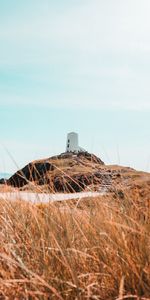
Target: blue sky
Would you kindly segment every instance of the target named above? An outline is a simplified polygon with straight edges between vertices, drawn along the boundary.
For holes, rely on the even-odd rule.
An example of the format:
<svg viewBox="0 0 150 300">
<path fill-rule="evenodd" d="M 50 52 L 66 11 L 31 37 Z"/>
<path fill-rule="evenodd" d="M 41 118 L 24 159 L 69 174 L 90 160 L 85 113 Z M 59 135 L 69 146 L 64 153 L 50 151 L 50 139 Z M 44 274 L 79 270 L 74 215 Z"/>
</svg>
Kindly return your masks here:
<svg viewBox="0 0 150 300">
<path fill-rule="evenodd" d="M 150 0 L 128 0 L 124 1 L 116 0 L 65 0 L 61 1 L 41 0 L 28 0 L 24 1 L 14 0 L 5 0 L 0 2 L 0 171 L 14 172 L 18 167 L 22 167 L 29 161 L 59 153 L 64 151 L 66 135 L 68 131 L 78 131 L 81 145 L 89 151 L 97 154 L 107 163 L 121 164 L 144 170 L 150 171 L 150 86 L 149 82 L 150 74 L 150 21 L 149 17 L 150 5 Z"/>
</svg>

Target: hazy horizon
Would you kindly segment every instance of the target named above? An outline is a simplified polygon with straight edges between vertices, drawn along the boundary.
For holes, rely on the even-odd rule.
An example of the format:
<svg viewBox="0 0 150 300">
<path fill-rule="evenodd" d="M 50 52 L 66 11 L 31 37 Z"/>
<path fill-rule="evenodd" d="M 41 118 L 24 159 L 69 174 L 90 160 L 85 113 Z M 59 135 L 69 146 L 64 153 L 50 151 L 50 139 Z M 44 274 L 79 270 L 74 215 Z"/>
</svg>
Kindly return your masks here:
<svg viewBox="0 0 150 300">
<path fill-rule="evenodd" d="M 107 164 L 119 164 L 132 167 L 146 171 L 150 171 L 150 140 L 149 136 L 150 122 L 150 87 L 149 83 L 150 67 L 150 23 L 149 14 L 150 4 L 148 0 L 105 1 L 99 0 L 62 1 L 42 0 L 28 0 L 24 2 L 7 0 L 0 3 L 0 16 L 1 20 L 0 33 L 0 133 L 0 172 L 12 173 L 32 160 L 51 156 L 65 151 L 67 133 L 71 131 L 78 132 L 81 147 L 97 155 Z"/>
</svg>

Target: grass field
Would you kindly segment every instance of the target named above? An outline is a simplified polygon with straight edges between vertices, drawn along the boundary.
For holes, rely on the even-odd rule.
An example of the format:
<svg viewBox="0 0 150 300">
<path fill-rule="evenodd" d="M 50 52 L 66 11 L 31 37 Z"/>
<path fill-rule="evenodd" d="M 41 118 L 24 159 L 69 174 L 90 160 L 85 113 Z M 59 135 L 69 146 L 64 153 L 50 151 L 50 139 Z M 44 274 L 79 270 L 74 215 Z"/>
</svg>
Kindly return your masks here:
<svg viewBox="0 0 150 300">
<path fill-rule="evenodd" d="M 143 300 L 150 299 L 150 202 L 148 199 L 144 202 L 135 194 L 125 194 L 123 200 L 114 195 L 95 199 L 88 199 L 77 202 L 52 203 L 47 205 L 35 205 L 21 201 L 12 202 L 0 200 L 0 206 L 0 299 L 93 299 L 114 300 L 129 299 L 139 299 Z"/>
</svg>

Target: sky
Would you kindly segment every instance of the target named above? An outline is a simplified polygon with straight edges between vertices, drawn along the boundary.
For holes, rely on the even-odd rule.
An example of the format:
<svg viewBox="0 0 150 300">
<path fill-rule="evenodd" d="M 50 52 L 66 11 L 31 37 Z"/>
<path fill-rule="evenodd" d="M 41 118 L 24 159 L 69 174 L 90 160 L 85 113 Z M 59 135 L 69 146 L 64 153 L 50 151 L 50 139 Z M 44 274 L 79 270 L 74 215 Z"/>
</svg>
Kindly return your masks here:
<svg viewBox="0 0 150 300">
<path fill-rule="evenodd" d="M 124 1 L 116 0 L 35 0 L 22 1 L 18 0 L 1 0 L 0 5 L 0 172 L 7 172 L 12 173 L 26 164 L 30 161 L 46 157 L 64 152 L 67 132 L 74 131 L 79 133 L 80 146 L 97 155 L 107 164 L 119 164 L 150 172 L 150 20 L 149 16 L 150 6 L 150 0 L 128 0 Z"/>
</svg>

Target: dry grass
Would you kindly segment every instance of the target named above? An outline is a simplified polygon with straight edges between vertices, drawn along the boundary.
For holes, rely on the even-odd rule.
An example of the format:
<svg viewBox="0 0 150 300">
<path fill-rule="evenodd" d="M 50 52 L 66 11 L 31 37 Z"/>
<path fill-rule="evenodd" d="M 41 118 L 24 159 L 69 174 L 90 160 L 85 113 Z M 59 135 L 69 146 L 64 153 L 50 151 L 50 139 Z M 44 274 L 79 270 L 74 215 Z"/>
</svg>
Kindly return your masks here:
<svg viewBox="0 0 150 300">
<path fill-rule="evenodd" d="M 105 300 L 142 299 L 140 300 L 150 299 L 150 212 L 149 207 L 150 203 L 147 199 L 145 203 L 130 195 L 125 195 L 123 201 L 112 197 L 100 198 L 95 200 L 91 199 L 79 203 L 74 205 L 66 203 L 61 204 L 57 203 L 53 204 L 36 206 L 31 204 L 19 201 L 13 202 L 8 202 L 0 201 L 0 243 L 1 247 L 0 256 L 0 299 L 81 299 L 95 300 L 100 299 Z"/>
</svg>

